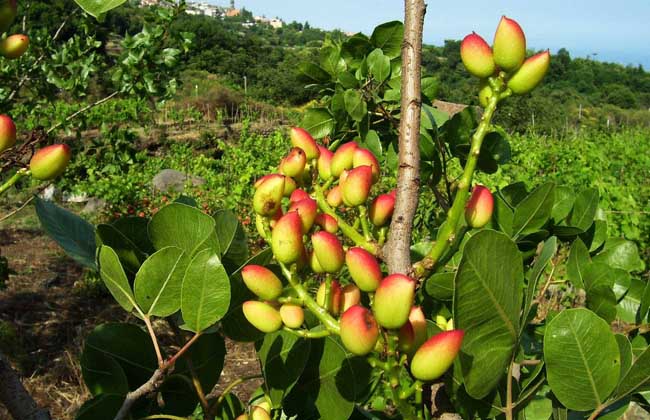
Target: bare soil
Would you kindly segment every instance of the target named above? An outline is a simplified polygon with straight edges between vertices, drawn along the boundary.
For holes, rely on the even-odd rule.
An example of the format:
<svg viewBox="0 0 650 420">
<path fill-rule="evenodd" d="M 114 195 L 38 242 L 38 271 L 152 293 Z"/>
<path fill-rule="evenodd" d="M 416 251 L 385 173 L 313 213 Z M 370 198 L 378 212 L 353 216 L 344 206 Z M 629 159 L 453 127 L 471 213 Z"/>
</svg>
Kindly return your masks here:
<svg viewBox="0 0 650 420">
<path fill-rule="evenodd" d="M 38 229 L 24 228 L 8 228 L 0 230 L 0 248 L 2 255 L 8 258 L 10 269 L 16 273 L 11 275 L 5 290 L 0 290 L 0 348 L 11 360 L 23 377 L 23 382 L 38 404 L 49 409 L 54 419 L 73 419 L 76 411 L 90 396 L 83 382 L 79 365 L 79 359 L 84 339 L 96 325 L 107 322 L 136 321 L 123 311 L 107 293 L 98 288 L 83 287 L 84 269 L 67 257 L 58 246 Z M 238 377 L 257 373 L 259 369 L 252 344 L 228 342 L 228 355 L 220 383 L 221 388 Z M 255 388 L 259 386 L 259 381 L 250 381 L 236 389 L 239 398 L 247 398 Z M 0 404 L 0 419 L 10 419 L 9 415 Z"/>
</svg>

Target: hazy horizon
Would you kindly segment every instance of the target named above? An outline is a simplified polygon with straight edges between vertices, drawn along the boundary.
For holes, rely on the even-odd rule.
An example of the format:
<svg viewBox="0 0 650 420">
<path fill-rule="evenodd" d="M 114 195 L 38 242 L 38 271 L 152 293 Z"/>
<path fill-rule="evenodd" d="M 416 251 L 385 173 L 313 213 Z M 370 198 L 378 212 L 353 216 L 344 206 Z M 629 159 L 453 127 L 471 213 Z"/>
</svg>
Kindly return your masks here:
<svg viewBox="0 0 650 420">
<path fill-rule="evenodd" d="M 642 64 L 645 70 L 650 70 L 650 48 L 646 45 L 650 35 L 650 2 L 643 0 L 623 0 L 614 5 L 606 0 L 548 0 L 543 3 L 522 2 L 515 0 L 493 0 L 489 9 L 482 0 L 466 0 L 462 2 L 448 3 L 442 8 L 436 9 L 435 3 L 429 2 L 425 19 L 424 40 L 425 44 L 442 45 L 446 39 L 461 39 L 468 33 L 475 31 L 489 41 L 492 37 L 500 16 L 504 14 L 517 20 L 525 31 L 529 48 L 539 50 L 548 48 L 553 52 L 565 47 L 573 57 L 590 57 L 597 60 L 636 66 Z M 308 22 L 312 26 L 327 30 L 338 29 L 348 32 L 361 32 L 370 34 L 375 26 L 388 20 L 403 20 L 403 2 L 395 0 L 368 0 L 346 1 L 342 0 L 316 1 L 292 0 L 275 1 L 267 0 L 235 0 L 236 7 L 245 8 L 255 14 L 281 18 L 286 22 Z M 231 4 L 228 0 L 207 0 L 211 3 L 223 6 Z"/>
</svg>

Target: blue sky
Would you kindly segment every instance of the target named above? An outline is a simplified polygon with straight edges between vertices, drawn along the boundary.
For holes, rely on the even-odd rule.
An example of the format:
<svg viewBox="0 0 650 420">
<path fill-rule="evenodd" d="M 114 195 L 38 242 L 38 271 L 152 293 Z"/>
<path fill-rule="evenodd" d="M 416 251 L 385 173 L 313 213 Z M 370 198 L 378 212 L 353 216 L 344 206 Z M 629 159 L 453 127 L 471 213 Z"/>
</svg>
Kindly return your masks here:
<svg viewBox="0 0 650 420">
<path fill-rule="evenodd" d="M 525 30 L 530 48 L 538 49 L 549 48 L 554 52 L 565 46 L 573 55 L 585 57 L 596 52 L 598 60 L 619 62 L 625 64 L 642 64 L 646 70 L 650 70 L 650 0 L 537 0 L 533 1 L 513 0 L 489 0 L 473 0 L 430 1 L 425 23 L 425 43 L 441 45 L 445 39 L 460 39 L 469 32 L 475 31 L 490 41 L 500 16 L 504 14 L 517 20 Z M 286 21 L 308 21 L 312 26 L 328 29 L 338 28 L 347 31 L 370 33 L 377 24 L 390 20 L 403 19 L 403 1 L 399 0 L 236 0 L 236 7 L 244 7 L 259 15 L 270 17 L 279 17 Z M 229 5 L 229 0 L 210 0 L 212 4 Z"/>
</svg>

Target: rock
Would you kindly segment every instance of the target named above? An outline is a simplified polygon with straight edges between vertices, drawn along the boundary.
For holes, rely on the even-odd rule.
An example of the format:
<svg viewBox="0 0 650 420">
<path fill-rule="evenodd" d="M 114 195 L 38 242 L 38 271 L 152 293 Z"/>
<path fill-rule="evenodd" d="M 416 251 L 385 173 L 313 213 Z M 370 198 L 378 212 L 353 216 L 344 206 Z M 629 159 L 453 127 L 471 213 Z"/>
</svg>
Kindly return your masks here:
<svg viewBox="0 0 650 420">
<path fill-rule="evenodd" d="M 76 194 L 68 193 L 63 193 L 63 201 L 73 203 L 83 203 L 88 201 L 89 199 L 87 194 L 85 193 Z"/>
<path fill-rule="evenodd" d="M 155 176 L 152 182 L 154 189 L 163 192 L 183 192 L 186 184 L 190 183 L 194 186 L 204 185 L 207 181 L 205 179 L 185 174 L 179 171 L 168 169 L 164 169 Z"/>
<path fill-rule="evenodd" d="M 81 212 L 84 213 L 96 213 L 105 209 L 107 205 L 107 203 L 105 200 L 93 197 L 92 197 L 87 200 L 86 204 Z"/>
<path fill-rule="evenodd" d="M 59 192 L 54 185 L 50 185 L 44 189 L 40 194 L 40 198 L 41 198 L 46 201 L 54 201 L 59 193 Z"/>
</svg>

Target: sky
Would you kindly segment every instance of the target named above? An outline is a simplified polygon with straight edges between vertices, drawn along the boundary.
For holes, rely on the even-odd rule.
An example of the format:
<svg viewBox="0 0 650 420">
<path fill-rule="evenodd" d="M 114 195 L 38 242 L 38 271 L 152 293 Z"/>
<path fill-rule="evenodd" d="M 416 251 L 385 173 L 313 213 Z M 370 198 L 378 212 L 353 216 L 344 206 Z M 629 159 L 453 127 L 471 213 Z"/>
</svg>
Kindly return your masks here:
<svg viewBox="0 0 650 420">
<path fill-rule="evenodd" d="M 504 14 L 518 21 L 526 34 L 529 48 L 539 50 L 549 48 L 554 52 L 563 47 L 568 49 L 573 57 L 590 57 L 600 60 L 636 65 L 642 64 L 646 70 L 650 70 L 650 0 L 461 0 L 441 1 L 425 0 L 428 4 L 424 30 L 424 43 L 442 46 L 445 39 L 460 39 L 474 30 L 490 42 L 499 19 Z M 250 10 L 256 15 L 279 17 L 285 21 L 309 22 L 312 26 L 324 29 L 340 29 L 347 32 L 362 32 L 369 35 L 377 24 L 392 20 L 403 20 L 403 0 L 236 0 L 234 5 Z M 209 0 L 214 4 L 224 6 L 230 3 L 226 0 Z"/>
</svg>

